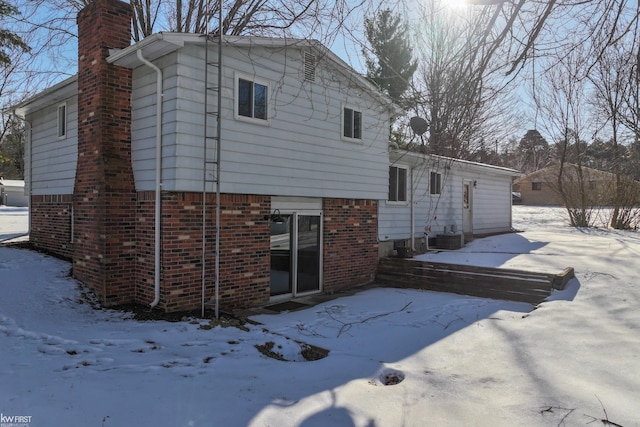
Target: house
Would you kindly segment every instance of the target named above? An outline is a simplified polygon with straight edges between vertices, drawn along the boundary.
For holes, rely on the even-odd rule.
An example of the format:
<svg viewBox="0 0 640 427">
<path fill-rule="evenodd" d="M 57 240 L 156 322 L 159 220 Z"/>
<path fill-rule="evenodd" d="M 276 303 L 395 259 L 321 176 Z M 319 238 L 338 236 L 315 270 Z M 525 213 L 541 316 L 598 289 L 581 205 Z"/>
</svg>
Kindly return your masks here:
<svg viewBox="0 0 640 427">
<path fill-rule="evenodd" d="M 73 260 L 73 276 L 89 286 L 105 306 L 136 303 L 173 311 L 219 306 L 225 310 L 253 306 L 315 292 L 332 292 L 373 280 L 378 260 L 378 203 L 388 197 L 388 129 L 394 108 L 390 100 L 317 41 L 224 36 L 222 64 L 216 64 L 218 43 L 196 34 L 158 33 L 130 46 L 131 6 L 116 0 L 95 0 L 78 13 L 78 74 L 48 89 L 17 106 L 15 112 L 29 123 L 25 160 L 31 219 L 30 242 L 42 249 Z M 219 71 L 222 85 L 215 89 Z M 217 112 L 217 93 L 221 102 Z"/>
<path fill-rule="evenodd" d="M 330 293 L 374 280 L 381 246 L 418 239 L 431 227 L 427 235 L 463 231 L 469 235 L 505 231 L 510 228 L 510 205 L 498 197 L 484 198 L 491 187 L 498 194 L 509 171 L 467 162 L 388 151 L 390 118 L 397 112 L 391 100 L 317 41 L 233 36 L 212 40 L 198 34 L 157 33 L 130 45 L 131 6 L 118 0 L 93 0 L 78 15 L 78 74 L 21 103 L 14 110 L 28 125 L 25 164 L 31 216 L 30 242 L 40 248 L 73 261 L 73 276 L 90 287 L 104 306 L 135 303 L 170 312 L 210 307 L 226 310 L 257 306 L 319 292 Z"/>
<path fill-rule="evenodd" d="M 584 166 L 579 167 L 574 164 L 566 163 L 563 170 L 563 186 L 568 203 L 583 204 L 587 206 L 610 206 L 612 202 L 612 197 L 615 193 L 616 175 L 612 173 L 598 170 Z M 514 182 L 514 191 L 518 191 L 521 195 L 521 203 L 525 205 L 552 206 L 563 206 L 565 202 L 561 194 L 558 179 L 560 172 L 560 165 L 554 165 L 539 170 L 518 179 Z M 584 201 L 580 195 L 585 195 Z"/>
<path fill-rule="evenodd" d="M 398 150 L 390 152 L 389 198 L 379 205 L 380 215 L 379 228 L 380 252 L 382 256 L 391 255 L 400 248 L 410 248 L 406 252 L 422 252 L 429 248 L 440 247 L 445 249 L 458 247 L 474 237 L 508 232 L 512 231 L 511 202 L 511 185 L 513 177 L 519 175 L 517 170 L 457 159 Z M 456 246 L 450 247 L 450 240 L 457 242 Z"/>
<path fill-rule="evenodd" d="M 28 206 L 28 198 L 25 194 L 25 185 L 24 180 L 6 180 L 0 177 L 0 205 L 20 207 L 24 207 Z"/>
</svg>

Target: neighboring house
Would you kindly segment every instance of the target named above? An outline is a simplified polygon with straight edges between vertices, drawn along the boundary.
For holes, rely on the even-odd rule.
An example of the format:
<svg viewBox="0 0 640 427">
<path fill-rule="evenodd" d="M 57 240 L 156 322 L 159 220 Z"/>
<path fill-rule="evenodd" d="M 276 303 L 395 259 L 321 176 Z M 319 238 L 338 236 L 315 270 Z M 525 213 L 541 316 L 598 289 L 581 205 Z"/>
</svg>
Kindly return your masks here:
<svg viewBox="0 0 640 427">
<path fill-rule="evenodd" d="M 205 37 L 193 34 L 158 33 L 130 46 L 131 7 L 117 0 L 94 0 L 78 14 L 79 54 L 78 74 L 17 106 L 16 110 L 30 125 L 25 157 L 28 192 L 31 203 L 31 241 L 35 246 L 73 260 L 73 276 L 87 284 L 106 306 L 131 303 L 150 304 L 166 311 L 194 309 L 217 302 L 223 310 L 260 305 L 313 292 L 332 292 L 373 280 L 378 260 L 378 204 L 387 198 L 389 165 L 388 140 L 390 117 L 395 111 L 391 101 L 317 41 L 225 36 L 222 67 L 205 63 Z M 220 154 L 219 257 L 216 263 L 216 193 L 214 156 L 216 137 L 204 138 L 204 100 L 214 103 L 217 97 L 204 83 L 206 69 L 209 85 L 216 85 L 218 70 L 222 70 Z M 209 62 L 217 59 L 217 42 L 209 42 Z M 210 122 L 209 136 L 215 133 L 215 117 Z"/>
<path fill-rule="evenodd" d="M 612 198 L 615 193 L 616 178 L 615 174 L 598 170 L 583 166 L 579 168 L 576 164 L 565 164 L 563 171 L 563 186 L 568 203 L 583 203 L 580 195 L 585 194 L 584 206 L 609 206 L 612 202 Z M 514 183 L 514 191 L 520 192 L 522 205 L 547 206 L 561 206 L 565 204 L 561 194 L 558 180 L 559 172 L 559 165 L 554 165 L 539 170 L 518 179 Z"/>
<path fill-rule="evenodd" d="M 0 177 L 0 205 L 20 207 L 24 207 L 28 206 L 28 197 L 25 193 L 25 184 L 24 180 L 6 180 Z"/>
<path fill-rule="evenodd" d="M 512 206 L 511 185 L 513 177 L 520 174 L 515 170 L 473 162 L 431 155 L 426 155 L 399 150 L 390 152 L 390 169 L 389 196 L 386 201 L 380 203 L 379 239 L 381 256 L 390 255 L 394 249 L 405 247 L 419 252 L 438 244 L 438 236 L 461 235 L 467 240 L 473 237 L 508 232 L 512 230 Z"/>
</svg>

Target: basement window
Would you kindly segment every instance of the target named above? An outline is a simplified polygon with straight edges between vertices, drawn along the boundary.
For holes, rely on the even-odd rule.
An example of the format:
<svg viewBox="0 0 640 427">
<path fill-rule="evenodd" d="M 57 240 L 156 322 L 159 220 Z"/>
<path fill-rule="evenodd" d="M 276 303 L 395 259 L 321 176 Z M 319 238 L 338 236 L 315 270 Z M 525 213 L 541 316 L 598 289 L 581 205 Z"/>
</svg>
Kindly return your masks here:
<svg viewBox="0 0 640 427">
<path fill-rule="evenodd" d="M 66 137 L 67 133 L 67 108 L 66 103 L 64 103 L 57 106 L 57 134 L 58 138 L 62 138 Z"/>
</svg>

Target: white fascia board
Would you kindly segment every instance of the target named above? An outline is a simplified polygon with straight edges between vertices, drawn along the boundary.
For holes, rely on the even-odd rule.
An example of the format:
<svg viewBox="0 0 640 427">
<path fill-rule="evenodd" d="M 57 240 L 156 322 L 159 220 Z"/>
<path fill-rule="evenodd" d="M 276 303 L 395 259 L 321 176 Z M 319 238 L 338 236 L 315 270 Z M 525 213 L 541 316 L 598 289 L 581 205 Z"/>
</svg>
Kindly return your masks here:
<svg viewBox="0 0 640 427">
<path fill-rule="evenodd" d="M 61 102 L 72 96 L 77 95 L 77 80 L 78 76 L 74 75 L 53 86 L 52 86 L 16 105 L 8 108 L 5 111 L 11 112 L 23 117 L 28 114 Z"/>
<path fill-rule="evenodd" d="M 137 58 L 137 51 L 142 50 L 143 56 L 148 60 L 152 61 L 177 50 L 181 48 L 187 43 L 204 43 L 204 35 L 187 33 L 182 33 L 160 32 L 152 35 L 135 44 L 122 49 L 110 51 L 110 56 L 106 58 L 109 63 L 120 66 L 133 69 L 144 64 Z"/>
<path fill-rule="evenodd" d="M 428 162 L 431 163 L 444 163 L 452 167 L 463 169 L 475 169 L 486 173 L 490 172 L 496 175 L 517 176 L 522 175 L 518 170 L 476 162 L 436 155 L 418 153 L 405 150 L 395 149 L 390 152 L 390 164 L 404 164 L 414 166 Z"/>
</svg>

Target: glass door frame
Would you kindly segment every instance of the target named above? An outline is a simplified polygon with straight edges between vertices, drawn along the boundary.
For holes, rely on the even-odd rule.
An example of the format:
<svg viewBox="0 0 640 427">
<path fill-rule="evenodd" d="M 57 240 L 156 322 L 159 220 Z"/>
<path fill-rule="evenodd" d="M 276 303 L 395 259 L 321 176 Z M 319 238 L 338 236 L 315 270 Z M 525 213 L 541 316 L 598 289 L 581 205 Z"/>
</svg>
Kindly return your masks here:
<svg viewBox="0 0 640 427">
<path fill-rule="evenodd" d="M 291 217 L 290 253 L 291 253 L 290 269 L 291 293 L 288 293 L 270 296 L 270 302 L 276 302 L 318 293 L 322 292 L 323 287 L 323 211 L 311 210 L 280 210 L 281 215 L 286 215 Z M 318 260 L 318 289 L 304 292 L 298 292 L 298 246 L 299 234 L 298 225 L 300 216 L 306 216 L 319 217 L 319 240 L 318 245 L 319 249 Z"/>
</svg>

